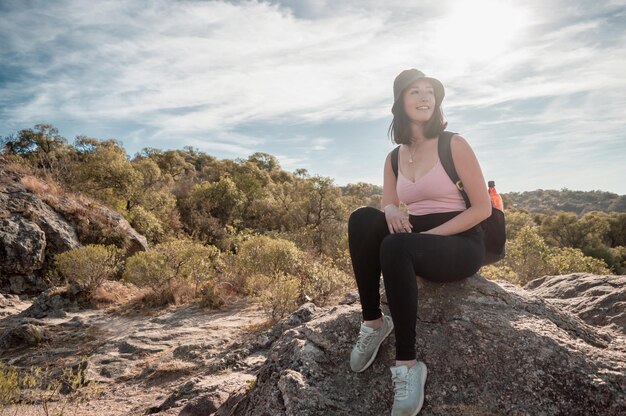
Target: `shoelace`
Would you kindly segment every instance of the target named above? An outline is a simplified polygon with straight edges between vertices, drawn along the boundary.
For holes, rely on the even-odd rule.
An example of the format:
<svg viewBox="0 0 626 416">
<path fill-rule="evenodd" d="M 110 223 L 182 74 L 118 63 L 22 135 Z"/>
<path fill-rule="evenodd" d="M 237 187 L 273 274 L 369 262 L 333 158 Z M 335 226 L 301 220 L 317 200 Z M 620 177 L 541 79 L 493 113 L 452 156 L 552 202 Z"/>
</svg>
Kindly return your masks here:
<svg viewBox="0 0 626 416">
<path fill-rule="evenodd" d="M 395 377 L 392 380 L 394 385 L 394 389 L 395 397 L 402 399 L 406 398 L 408 395 L 408 377 L 405 378 Z"/>
<path fill-rule="evenodd" d="M 359 336 L 357 340 L 356 346 L 359 351 L 362 352 L 366 349 L 370 342 L 376 334 L 376 332 L 371 333 L 367 333 L 363 331 L 360 331 Z"/>
</svg>

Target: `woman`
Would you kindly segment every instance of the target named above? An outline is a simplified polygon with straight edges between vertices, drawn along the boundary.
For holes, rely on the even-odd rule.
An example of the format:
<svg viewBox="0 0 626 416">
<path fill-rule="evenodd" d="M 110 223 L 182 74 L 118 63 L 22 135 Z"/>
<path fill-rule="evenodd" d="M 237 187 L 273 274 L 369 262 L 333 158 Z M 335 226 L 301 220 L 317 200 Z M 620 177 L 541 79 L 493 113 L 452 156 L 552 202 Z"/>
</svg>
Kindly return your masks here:
<svg viewBox="0 0 626 416">
<path fill-rule="evenodd" d="M 422 406 L 427 369 L 424 363 L 416 360 L 415 346 L 417 307 L 417 288 L 416 275 L 438 282 L 451 282 L 471 276 L 480 268 L 484 255 L 483 234 L 479 223 L 491 214 L 491 205 L 481 168 L 469 144 L 459 135 L 453 135 L 450 145 L 454 164 L 472 206 L 467 208 L 462 196 L 446 173 L 438 157 L 438 138 L 447 125 L 440 106 L 446 92 L 440 81 L 425 76 L 421 71 L 410 69 L 399 73 L 394 82 L 393 120 L 389 132 L 396 144 L 401 144 L 398 155 L 398 176 L 393 173 L 390 153 L 385 160 L 382 211 L 369 207 L 362 207 L 353 212 L 349 220 L 349 247 L 361 302 L 363 319 L 358 339 L 351 353 L 350 362 L 353 371 L 362 372 L 371 365 L 383 340 L 395 329 L 396 343 L 396 361 L 391 370 L 395 393 L 392 416 L 417 415 Z M 382 314 L 380 307 L 379 282 L 382 271 L 391 318 Z M 400 201 L 408 207 L 408 218 L 399 208 Z"/>
</svg>

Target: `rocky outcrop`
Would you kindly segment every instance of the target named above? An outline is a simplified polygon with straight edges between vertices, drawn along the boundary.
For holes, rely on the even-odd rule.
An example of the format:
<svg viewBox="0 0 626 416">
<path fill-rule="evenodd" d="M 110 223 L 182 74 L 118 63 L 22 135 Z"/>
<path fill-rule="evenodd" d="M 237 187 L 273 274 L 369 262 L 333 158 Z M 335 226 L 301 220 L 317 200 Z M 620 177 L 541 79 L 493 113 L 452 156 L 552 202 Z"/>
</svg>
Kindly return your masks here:
<svg viewBox="0 0 626 416">
<path fill-rule="evenodd" d="M 14 348 L 20 347 L 21 348 L 40 345 L 38 344 L 49 339 L 49 333 L 45 328 L 43 322 L 35 320 L 29 320 L 32 322 L 25 321 L 16 326 L 3 331 L 0 335 L 0 351 L 8 350 Z"/>
<path fill-rule="evenodd" d="M 576 273 L 567 275 L 545 276 L 534 280 L 525 285 L 524 288 L 566 310 L 575 314 L 589 324 L 595 326 L 612 328 L 626 335 L 626 276 L 618 275 L 595 275 L 584 273 Z"/>
<path fill-rule="evenodd" d="M 34 299 L 30 307 L 20 313 L 20 316 L 29 317 L 40 319 L 45 317 L 54 318 L 66 317 L 66 310 L 78 310 L 81 299 L 86 296 L 86 289 L 80 285 L 72 282 L 70 285 L 62 287 L 54 287 L 46 290 Z"/>
<path fill-rule="evenodd" d="M 464 281 L 450 284 L 436 284 L 419 279 L 419 307 L 417 329 L 417 355 L 429 366 L 425 403 L 420 415 L 430 416 L 439 415 L 626 415 L 626 338 L 620 333 L 588 325 L 578 317 L 527 291 L 509 284 L 490 281 L 476 275 Z M 394 334 L 384 342 L 373 365 L 363 373 L 352 373 L 348 363 L 349 353 L 356 339 L 361 316 L 359 303 L 314 310 L 308 322 L 286 331 L 273 343 L 267 361 L 259 372 L 254 386 L 231 397 L 218 411 L 217 415 L 389 415 L 393 397 L 389 368 L 394 359 Z"/>
<path fill-rule="evenodd" d="M 147 249 L 146 239 L 135 231 L 121 215 L 103 206 L 83 198 L 73 198 L 67 195 L 46 192 L 47 185 L 35 177 L 27 175 L 9 164 L 0 157 L 0 293 L 24 293 L 35 294 L 40 293 L 50 286 L 44 278 L 56 254 L 63 252 L 81 245 L 95 243 L 114 244 L 125 249 L 129 256 L 137 251 Z"/>
</svg>

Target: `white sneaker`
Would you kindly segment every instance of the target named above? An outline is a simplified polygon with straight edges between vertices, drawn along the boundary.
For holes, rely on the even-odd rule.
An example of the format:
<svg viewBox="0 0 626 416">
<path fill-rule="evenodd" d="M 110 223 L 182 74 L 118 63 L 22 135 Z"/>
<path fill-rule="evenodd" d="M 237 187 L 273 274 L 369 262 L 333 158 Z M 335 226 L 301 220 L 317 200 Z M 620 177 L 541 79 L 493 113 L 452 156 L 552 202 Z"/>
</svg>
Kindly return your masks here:
<svg viewBox="0 0 626 416">
<path fill-rule="evenodd" d="M 382 315 L 383 323 L 381 327 L 376 330 L 361 323 L 359 335 L 356 344 L 351 351 L 350 362 L 351 369 L 356 372 L 361 372 L 368 368 L 375 359 L 380 346 L 386 337 L 390 334 L 394 326 L 391 316 Z"/>
<path fill-rule="evenodd" d="M 391 416 L 416 416 L 422 408 L 424 397 L 424 387 L 427 375 L 427 370 L 426 365 L 419 360 L 416 365 L 410 368 L 406 366 L 391 367 L 392 379 L 395 393 Z"/>
</svg>

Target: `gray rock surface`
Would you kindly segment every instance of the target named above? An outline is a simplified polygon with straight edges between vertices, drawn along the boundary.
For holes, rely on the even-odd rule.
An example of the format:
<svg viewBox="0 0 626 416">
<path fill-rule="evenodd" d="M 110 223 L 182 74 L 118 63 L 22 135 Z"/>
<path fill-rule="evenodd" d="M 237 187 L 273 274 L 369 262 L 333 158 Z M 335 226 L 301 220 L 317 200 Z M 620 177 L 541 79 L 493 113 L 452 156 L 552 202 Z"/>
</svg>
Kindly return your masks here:
<svg viewBox="0 0 626 416">
<path fill-rule="evenodd" d="M 30 302 L 25 302 L 20 299 L 18 295 L 6 294 L 0 294 L 0 319 L 4 317 L 8 317 L 18 314 L 30 306 Z"/>
<path fill-rule="evenodd" d="M 0 219 L 0 263 L 0 270 L 5 273 L 28 274 L 42 267 L 44 259 L 44 252 L 46 245 L 45 233 L 35 224 L 18 215 L 14 214 L 9 217 Z"/>
<path fill-rule="evenodd" d="M 11 348 L 36 346 L 49 339 L 49 333 L 43 325 L 36 325 L 26 322 L 20 324 L 5 331 L 0 334 L 0 351 L 12 349 Z"/>
<path fill-rule="evenodd" d="M 66 309 L 77 309 L 80 298 L 85 292 L 79 285 L 73 284 L 67 287 L 55 287 L 48 289 L 35 298 L 30 306 L 19 315 L 21 316 L 37 318 L 52 317 L 64 317 Z"/>
<path fill-rule="evenodd" d="M 588 325 L 578 317 L 527 291 L 509 284 L 490 281 L 475 275 L 465 281 L 449 284 L 437 284 L 418 279 L 419 297 L 417 332 L 417 355 L 429 368 L 424 407 L 419 415 L 569 415 L 626 415 L 626 339 L 622 334 Z M 261 367 L 254 387 L 247 392 L 240 391 L 218 410 L 219 415 L 388 415 L 394 398 L 388 367 L 394 363 L 394 334 L 384 342 L 373 365 L 363 373 L 351 373 L 348 362 L 349 353 L 356 339 L 361 317 L 359 304 L 316 309 L 311 320 L 285 332 L 273 343 L 266 363 Z"/>
<path fill-rule="evenodd" d="M 526 284 L 524 288 L 570 312 L 574 313 L 590 325 L 612 328 L 626 335 L 626 276 L 618 275 L 594 275 L 586 273 L 575 273 L 567 275 L 547 276 L 536 279 Z"/>
</svg>

